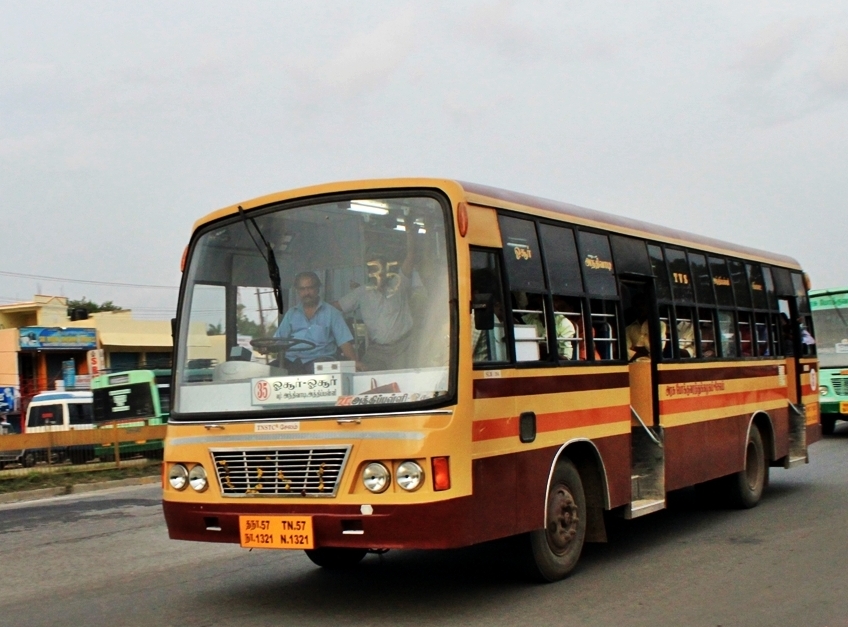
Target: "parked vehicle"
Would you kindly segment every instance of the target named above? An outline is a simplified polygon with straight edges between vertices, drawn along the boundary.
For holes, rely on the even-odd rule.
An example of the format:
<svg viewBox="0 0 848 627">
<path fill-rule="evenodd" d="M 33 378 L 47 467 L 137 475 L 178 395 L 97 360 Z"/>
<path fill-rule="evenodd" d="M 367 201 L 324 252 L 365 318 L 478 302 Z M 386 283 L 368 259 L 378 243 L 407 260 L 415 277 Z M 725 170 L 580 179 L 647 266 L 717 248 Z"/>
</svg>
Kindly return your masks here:
<svg viewBox="0 0 848 627">
<path fill-rule="evenodd" d="M 34 433 L 59 432 L 94 428 L 92 405 L 92 393 L 84 391 L 43 392 L 35 396 L 28 406 L 25 427 L 25 433 Z M 23 451 L 20 460 L 25 467 L 30 467 L 39 461 L 47 461 L 49 457 L 52 462 L 60 462 L 69 459 L 76 463 L 87 461 L 95 457 L 95 445 L 81 445 L 79 446 L 60 446 L 47 448 L 29 449 Z"/>
</svg>

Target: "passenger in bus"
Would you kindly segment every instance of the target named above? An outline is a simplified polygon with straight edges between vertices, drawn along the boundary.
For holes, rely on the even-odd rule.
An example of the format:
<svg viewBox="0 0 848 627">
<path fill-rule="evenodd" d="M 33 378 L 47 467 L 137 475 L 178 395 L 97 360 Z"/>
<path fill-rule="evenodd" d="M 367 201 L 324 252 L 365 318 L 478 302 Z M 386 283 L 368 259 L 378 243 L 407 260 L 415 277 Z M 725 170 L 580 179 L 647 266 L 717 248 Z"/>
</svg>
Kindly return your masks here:
<svg viewBox="0 0 848 627">
<path fill-rule="evenodd" d="M 415 225 L 413 220 L 407 219 L 405 224 L 407 247 L 404 262 L 390 261 L 383 255 L 375 255 L 367 261 L 368 284 L 357 286 L 332 304 L 346 314 L 358 311 L 367 330 L 368 341 L 362 364 L 366 370 L 379 370 L 400 369 L 409 367 L 413 322 L 410 306 L 412 276 L 415 258 Z"/>
<path fill-rule="evenodd" d="M 696 356 L 695 347 L 695 339 L 693 322 L 690 318 L 677 320 L 677 331 L 679 352 L 680 358 L 693 358 Z"/>
<path fill-rule="evenodd" d="M 558 296 L 553 297 L 555 329 L 557 341 L 557 351 L 560 360 L 571 360 L 574 354 L 573 338 L 577 337 L 574 324 L 570 321 L 565 312 L 573 313 L 573 308 L 565 297 Z M 525 323 L 535 325 L 537 337 L 546 339 L 546 324 L 544 318 L 544 313 L 527 313 L 522 317 Z"/>
<path fill-rule="evenodd" d="M 642 293 L 635 293 L 632 303 L 636 318 L 625 328 L 628 357 L 628 362 L 651 360 L 649 321 L 650 304 L 646 295 Z M 665 322 L 659 321 L 661 338 L 667 338 Z M 665 340 L 663 340 L 661 348 L 665 348 Z"/>
<path fill-rule="evenodd" d="M 312 374 L 315 361 L 329 361 L 338 359 L 339 349 L 346 360 L 357 362 L 357 367 L 361 370 L 361 365 L 357 361 L 353 345 L 353 337 L 342 315 L 338 310 L 322 300 L 320 294 L 321 281 L 314 272 L 301 272 L 296 277 L 294 283 L 300 302 L 288 310 L 276 332 L 275 337 L 306 340 L 315 346 L 295 345 L 285 353 L 284 366 L 289 374 Z"/>
</svg>

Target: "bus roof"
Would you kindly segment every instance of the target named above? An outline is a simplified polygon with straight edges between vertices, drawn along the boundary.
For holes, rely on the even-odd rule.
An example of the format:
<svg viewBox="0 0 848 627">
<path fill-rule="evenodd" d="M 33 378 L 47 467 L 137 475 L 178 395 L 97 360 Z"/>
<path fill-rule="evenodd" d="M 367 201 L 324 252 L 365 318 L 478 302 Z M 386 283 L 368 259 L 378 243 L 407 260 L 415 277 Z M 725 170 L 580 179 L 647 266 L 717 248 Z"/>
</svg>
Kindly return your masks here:
<svg viewBox="0 0 848 627">
<path fill-rule="evenodd" d="M 66 391 L 64 392 L 42 392 L 33 397 L 30 404 L 41 402 L 54 402 L 64 400 L 71 400 L 92 401 L 92 392 L 88 391 Z"/>
<path fill-rule="evenodd" d="M 844 294 L 848 293 L 848 287 L 843 287 L 841 288 L 830 288 L 811 290 L 809 292 L 809 296 L 811 297 L 829 295 L 835 295 Z"/>
<path fill-rule="evenodd" d="M 563 219 L 579 225 L 602 229 L 664 243 L 746 258 L 800 270 L 800 264 L 792 257 L 722 241 L 638 220 L 548 199 L 478 184 L 438 178 L 395 178 L 336 182 L 300 188 L 263 196 L 239 204 L 246 210 L 284 201 L 364 190 L 383 191 L 402 188 L 431 188 L 443 190 L 455 201 L 465 200 L 470 203 L 496 208 L 526 211 L 534 215 Z M 239 203 L 213 212 L 194 223 L 194 231 L 211 221 L 238 213 Z"/>
</svg>

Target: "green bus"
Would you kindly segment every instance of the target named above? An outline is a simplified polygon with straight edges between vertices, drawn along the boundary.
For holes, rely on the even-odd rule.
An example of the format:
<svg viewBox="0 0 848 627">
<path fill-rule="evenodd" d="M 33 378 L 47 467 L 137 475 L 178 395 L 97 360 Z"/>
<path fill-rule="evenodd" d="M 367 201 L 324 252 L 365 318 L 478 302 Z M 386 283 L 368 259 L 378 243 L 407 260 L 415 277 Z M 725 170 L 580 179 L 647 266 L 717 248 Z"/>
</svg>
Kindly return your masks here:
<svg viewBox="0 0 848 627">
<path fill-rule="evenodd" d="M 104 374 L 93 378 L 91 384 L 94 422 L 101 425 L 117 420 L 120 428 L 126 428 L 167 424 L 170 407 L 170 369 L 160 370 L 136 370 Z M 147 457 L 161 457 L 162 449 L 162 439 L 120 444 L 120 455 L 143 455 Z M 95 455 L 101 459 L 108 458 L 114 454 L 109 446 L 99 447 Z"/>
<path fill-rule="evenodd" d="M 822 430 L 824 434 L 832 434 L 837 420 L 848 420 L 848 288 L 833 288 L 835 289 L 813 290 L 809 292 L 815 332 L 817 352 L 819 363 L 819 386 Z"/>
</svg>

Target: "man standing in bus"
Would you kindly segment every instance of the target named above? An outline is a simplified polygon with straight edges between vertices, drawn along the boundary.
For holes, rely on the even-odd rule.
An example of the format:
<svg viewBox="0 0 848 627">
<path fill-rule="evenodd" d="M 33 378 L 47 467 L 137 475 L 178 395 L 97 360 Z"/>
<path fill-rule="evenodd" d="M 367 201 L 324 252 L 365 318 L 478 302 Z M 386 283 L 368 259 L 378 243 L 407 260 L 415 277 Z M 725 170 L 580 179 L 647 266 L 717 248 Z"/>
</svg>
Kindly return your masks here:
<svg viewBox="0 0 848 627">
<path fill-rule="evenodd" d="M 280 325 L 275 333 L 275 337 L 306 340 L 309 344 L 294 345 L 286 352 L 284 366 L 289 374 L 313 374 L 313 362 L 337 359 L 339 349 L 346 360 L 357 362 L 353 344 L 353 336 L 339 311 L 322 300 L 320 296 L 321 281 L 314 272 L 300 272 L 295 279 L 295 288 L 301 302 L 287 311 Z"/>
<path fill-rule="evenodd" d="M 633 295 L 632 303 L 633 309 L 637 318 L 626 327 L 626 340 L 629 362 L 636 361 L 651 360 L 649 323 L 648 319 L 650 311 L 649 300 L 643 292 L 638 292 Z M 660 329 L 664 349 L 666 334 L 666 324 L 660 320 Z"/>
<path fill-rule="evenodd" d="M 375 255 L 367 261 L 367 271 L 368 284 L 358 286 L 332 304 L 346 314 L 358 309 L 368 334 L 368 345 L 362 360 L 365 370 L 384 370 L 404 368 L 408 366 L 413 323 L 409 303 L 412 290 L 411 282 L 415 256 L 415 239 L 414 232 L 417 228 L 413 219 L 407 218 L 405 224 L 407 249 L 404 262 L 390 261 L 380 255 Z"/>
</svg>

